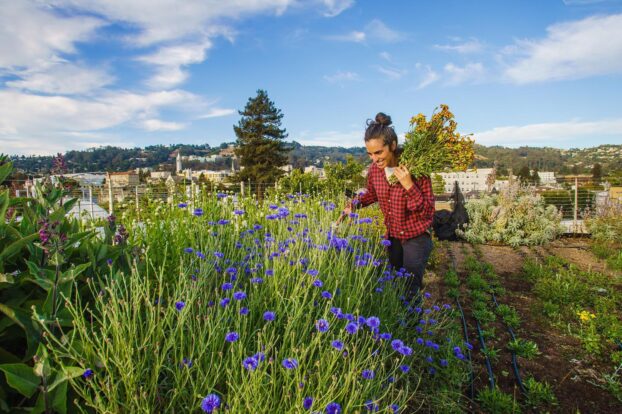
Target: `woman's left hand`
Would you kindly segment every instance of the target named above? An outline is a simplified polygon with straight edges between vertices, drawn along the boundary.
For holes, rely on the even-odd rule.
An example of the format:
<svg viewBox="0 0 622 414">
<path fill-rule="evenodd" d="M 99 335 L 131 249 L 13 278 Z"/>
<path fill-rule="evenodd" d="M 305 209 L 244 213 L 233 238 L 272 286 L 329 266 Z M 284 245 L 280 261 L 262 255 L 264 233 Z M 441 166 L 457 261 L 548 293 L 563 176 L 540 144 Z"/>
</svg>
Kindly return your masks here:
<svg viewBox="0 0 622 414">
<path fill-rule="evenodd" d="M 412 177 L 407 167 L 401 165 L 396 167 L 393 173 L 396 177 L 402 186 L 408 191 L 414 184 Z"/>
</svg>

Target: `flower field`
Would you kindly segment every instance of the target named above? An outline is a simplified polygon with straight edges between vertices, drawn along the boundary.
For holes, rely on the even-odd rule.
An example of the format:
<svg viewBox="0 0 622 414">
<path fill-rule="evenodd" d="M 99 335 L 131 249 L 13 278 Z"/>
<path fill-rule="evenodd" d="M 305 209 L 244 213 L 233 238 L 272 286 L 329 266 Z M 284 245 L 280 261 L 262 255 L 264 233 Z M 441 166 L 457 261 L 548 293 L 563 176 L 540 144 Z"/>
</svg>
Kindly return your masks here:
<svg viewBox="0 0 622 414">
<path fill-rule="evenodd" d="M 378 412 L 583 412 L 615 411 L 621 405 L 619 341 L 622 335 L 620 281 L 614 270 L 581 269 L 560 256 L 552 247 L 506 247 L 437 242 L 425 280 L 427 285 L 421 300 L 409 304 L 402 296 L 407 273 L 387 266 L 380 212 L 372 207 L 335 224 L 345 200 L 340 196 L 268 193 L 264 200 L 221 193 L 205 193 L 191 200 L 181 198 L 169 204 L 154 199 L 103 221 L 81 222 L 65 217 L 73 203 L 58 188 L 42 186 L 35 199 L 10 199 L 7 192 L 2 193 L 1 267 L 0 412 L 129 412 L 335 413 Z"/>
</svg>

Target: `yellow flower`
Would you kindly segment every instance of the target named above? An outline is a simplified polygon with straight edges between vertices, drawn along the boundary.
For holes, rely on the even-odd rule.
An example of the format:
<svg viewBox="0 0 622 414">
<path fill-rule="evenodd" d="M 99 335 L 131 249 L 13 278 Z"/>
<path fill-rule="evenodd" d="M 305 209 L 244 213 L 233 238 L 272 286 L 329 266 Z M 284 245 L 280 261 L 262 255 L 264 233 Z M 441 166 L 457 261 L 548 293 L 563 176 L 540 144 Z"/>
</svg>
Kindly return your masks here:
<svg viewBox="0 0 622 414">
<path fill-rule="evenodd" d="M 590 320 L 595 318 L 597 316 L 593 313 L 589 312 L 585 310 L 576 312 L 582 322 L 587 322 Z"/>
</svg>

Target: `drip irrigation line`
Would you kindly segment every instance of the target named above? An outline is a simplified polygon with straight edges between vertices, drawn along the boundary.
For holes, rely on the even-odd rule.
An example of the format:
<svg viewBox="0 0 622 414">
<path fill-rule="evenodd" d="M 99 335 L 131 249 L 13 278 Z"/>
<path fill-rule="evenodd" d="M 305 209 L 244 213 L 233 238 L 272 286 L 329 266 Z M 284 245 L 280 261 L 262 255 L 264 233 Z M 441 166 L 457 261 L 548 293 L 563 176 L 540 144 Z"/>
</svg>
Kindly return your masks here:
<svg viewBox="0 0 622 414">
<path fill-rule="evenodd" d="M 520 374 L 517 360 L 517 356 L 515 350 L 511 350 L 513 372 L 520 389 L 523 394 L 528 393 L 522 381 L 522 378 Z M 516 338 L 512 328 L 508 324 L 504 322 L 506 326 L 508 332 L 512 340 L 512 341 L 516 341 Z M 494 292 L 491 292 L 492 299 L 497 309 L 500 307 L 496 299 Z"/>
<path fill-rule="evenodd" d="M 467 347 L 467 358 L 469 362 L 469 397 L 472 401 L 475 395 L 474 390 L 474 379 L 473 364 L 471 355 L 471 351 L 469 347 Z M 465 343 L 469 343 L 468 329 L 463 309 L 457 296 L 456 296 L 455 300 L 457 308 L 459 309 L 462 323 L 463 327 L 463 334 Z M 457 275 L 457 266 L 456 259 L 451 249 L 448 250 L 452 262 L 452 266 L 453 270 Z"/>
<path fill-rule="evenodd" d="M 492 368 L 485 343 L 480 325 L 478 320 L 476 318 L 476 326 L 479 340 L 481 348 L 485 357 L 485 363 L 488 374 L 489 384 L 489 388 L 494 391 L 495 387 L 495 381 L 493 372 Z"/>
<path fill-rule="evenodd" d="M 473 365 L 471 357 L 471 351 L 467 346 L 467 358 L 469 362 L 469 366 L 470 370 L 469 375 L 469 398 L 472 399 L 474 398 L 474 378 Z M 463 333 L 465 342 L 468 343 L 469 341 L 467 325 L 464 313 L 458 298 L 456 296 L 455 301 L 460 313 L 463 326 Z"/>
</svg>

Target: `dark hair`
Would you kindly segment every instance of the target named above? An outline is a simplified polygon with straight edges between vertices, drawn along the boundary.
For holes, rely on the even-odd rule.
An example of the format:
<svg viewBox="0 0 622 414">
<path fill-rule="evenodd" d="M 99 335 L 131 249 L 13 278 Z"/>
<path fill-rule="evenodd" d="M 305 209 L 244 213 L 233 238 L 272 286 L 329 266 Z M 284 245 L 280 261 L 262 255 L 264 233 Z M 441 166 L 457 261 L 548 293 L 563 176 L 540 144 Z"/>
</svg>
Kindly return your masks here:
<svg viewBox="0 0 622 414">
<path fill-rule="evenodd" d="M 397 145 L 397 136 L 394 130 L 391 126 L 392 122 L 391 117 L 381 112 L 380 112 L 375 116 L 375 120 L 368 120 L 364 138 L 365 142 L 374 139 L 382 139 L 384 144 L 390 146 L 394 141 Z"/>
</svg>

